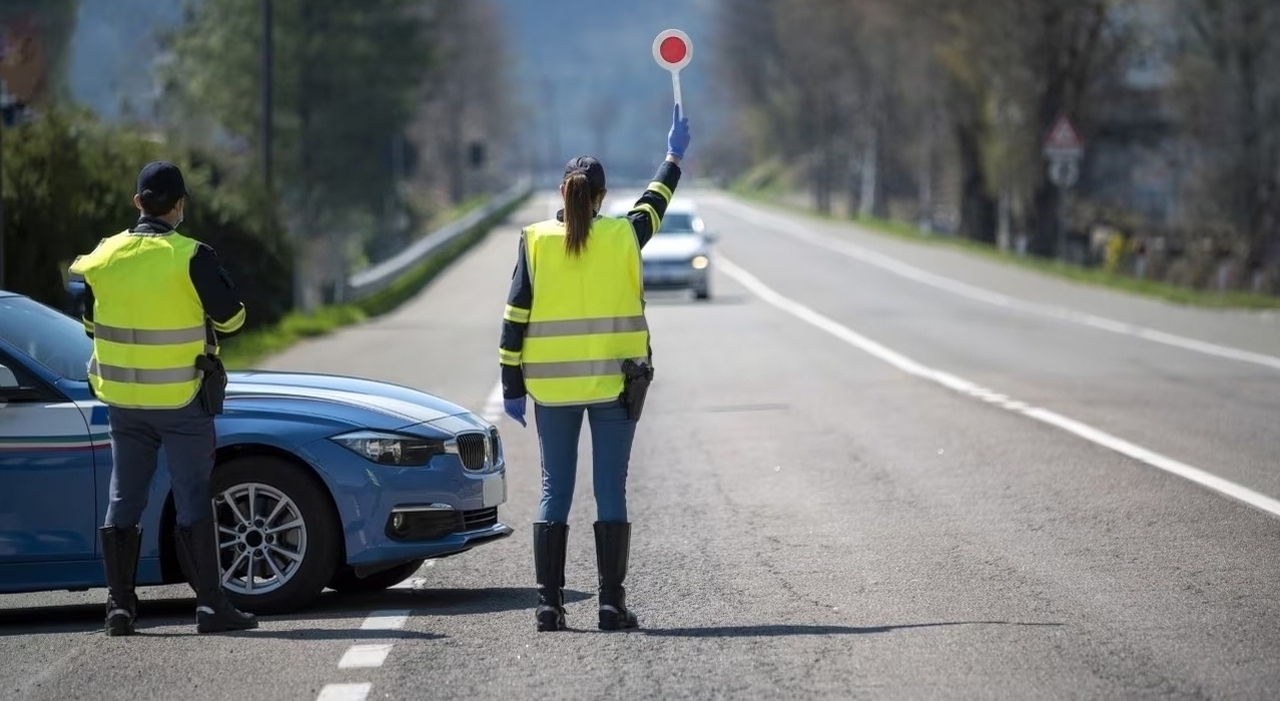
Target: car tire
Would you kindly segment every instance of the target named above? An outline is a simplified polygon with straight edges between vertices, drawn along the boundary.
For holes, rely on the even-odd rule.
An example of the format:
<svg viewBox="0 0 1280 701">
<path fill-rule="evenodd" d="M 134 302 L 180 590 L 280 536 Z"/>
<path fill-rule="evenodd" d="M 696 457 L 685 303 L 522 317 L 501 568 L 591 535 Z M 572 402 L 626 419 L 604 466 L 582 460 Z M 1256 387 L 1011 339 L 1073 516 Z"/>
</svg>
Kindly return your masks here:
<svg viewBox="0 0 1280 701">
<path fill-rule="evenodd" d="M 707 301 L 711 299 L 711 293 L 709 287 L 705 288 L 696 289 L 694 295 L 696 300 L 703 301 Z"/>
<path fill-rule="evenodd" d="M 397 585 L 414 575 L 425 561 L 421 559 L 408 562 L 363 578 L 358 577 L 350 566 L 340 566 L 329 584 L 330 588 L 342 593 L 367 593 L 381 591 Z"/>
<path fill-rule="evenodd" d="M 234 605 L 243 611 L 268 615 L 286 613 L 304 608 L 313 603 L 334 576 L 342 553 L 340 523 L 326 487 L 311 470 L 280 458 L 260 456 L 237 459 L 216 467 L 209 486 L 218 520 L 222 572 L 232 567 L 231 579 L 224 580 L 224 589 Z M 271 564 L 260 558 L 253 560 L 255 572 L 270 576 L 269 581 L 253 586 L 262 593 L 251 591 L 242 575 L 247 569 L 246 550 L 251 555 L 258 553 L 272 556 Z M 245 521 L 261 520 L 263 511 L 269 516 L 278 506 L 279 510 L 271 522 L 241 530 Z M 225 528 L 256 532 L 260 538 L 225 532 Z M 257 504 L 251 512 L 248 507 L 250 493 Z M 255 551 L 254 543 L 262 544 Z M 235 508 L 228 501 L 230 496 Z"/>
</svg>

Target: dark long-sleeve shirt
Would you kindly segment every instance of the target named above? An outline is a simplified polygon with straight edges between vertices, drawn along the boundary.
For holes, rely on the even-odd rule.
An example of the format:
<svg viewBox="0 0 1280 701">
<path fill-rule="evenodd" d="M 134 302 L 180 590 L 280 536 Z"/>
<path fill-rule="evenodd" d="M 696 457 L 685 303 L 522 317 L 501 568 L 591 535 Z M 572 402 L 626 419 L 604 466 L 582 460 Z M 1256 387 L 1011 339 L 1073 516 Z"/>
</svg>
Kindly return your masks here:
<svg viewBox="0 0 1280 701">
<path fill-rule="evenodd" d="M 522 350 L 533 302 L 533 286 L 529 276 L 524 231 L 520 237 L 516 264 L 513 275 L 503 322 L 499 353 L 504 398 L 513 399 L 525 396 L 526 390 L 522 366 Z M 634 229 L 639 245 L 642 249 L 659 229 L 679 180 L 681 173 L 679 165 L 665 160 L 646 190 L 626 216 Z M 563 209 L 556 214 L 558 221 L 563 221 Z"/>
<path fill-rule="evenodd" d="M 189 263 L 189 275 L 206 314 L 206 330 L 209 343 L 213 345 L 219 337 L 226 338 L 236 335 L 243 328 L 246 316 L 246 310 L 229 275 L 212 247 L 201 243 Z M 167 222 L 154 217 L 142 216 L 130 232 L 140 236 L 165 236 L 174 230 Z M 86 280 L 76 280 L 84 286 L 81 297 L 82 317 L 86 333 L 92 338 L 94 329 L 93 318 L 94 294 Z"/>
</svg>

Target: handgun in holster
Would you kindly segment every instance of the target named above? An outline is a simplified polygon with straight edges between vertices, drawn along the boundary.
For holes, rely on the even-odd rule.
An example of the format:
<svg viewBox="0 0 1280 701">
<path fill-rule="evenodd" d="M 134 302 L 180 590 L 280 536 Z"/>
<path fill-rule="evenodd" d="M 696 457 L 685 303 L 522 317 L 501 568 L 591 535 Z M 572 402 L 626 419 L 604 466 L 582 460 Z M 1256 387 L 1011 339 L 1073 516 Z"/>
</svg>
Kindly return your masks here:
<svg viewBox="0 0 1280 701">
<path fill-rule="evenodd" d="M 195 366 L 202 374 L 202 378 L 199 395 L 202 406 L 210 415 L 219 415 L 223 413 L 228 381 L 228 375 L 220 358 L 211 354 L 203 354 L 196 357 Z"/>
<path fill-rule="evenodd" d="M 624 374 L 623 390 L 619 398 L 627 409 L 629 418 L 634 421 L 638 421 L 642 413 L 648 389 L 653 379 L 653 368 L 647 363 L 637 363 L 633 360 L 629 359 L 622 362 L 622 370 Z"/>
</svg>

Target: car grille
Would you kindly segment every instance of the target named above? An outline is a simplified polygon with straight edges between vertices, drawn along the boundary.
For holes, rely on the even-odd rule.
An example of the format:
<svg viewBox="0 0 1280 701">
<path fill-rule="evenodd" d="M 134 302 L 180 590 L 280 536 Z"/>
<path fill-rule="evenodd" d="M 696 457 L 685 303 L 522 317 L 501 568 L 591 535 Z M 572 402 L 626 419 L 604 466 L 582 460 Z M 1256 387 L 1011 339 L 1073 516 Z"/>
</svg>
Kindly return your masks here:
<svg viewBox="0 0 1280 701">
<path fill-rule="evenodd" d="M 466 511 L 451 510 L 408 512 L 402 514 L 403 521 L 399 529 L 395 528 L 394 515 L 387 520 L 386 533 L 389 538 L 398 541 L 428 541 L 437 540 L 456 533 L 485 529 L 498 524 L 498 512 L 496 507 Z"/>
<path fill-rule="evenodd" d="M 495 465 L 501 460 L 501 444 L 498 429 L 492 426 L 489 431 L 490 455 L 492 460 Z"/>
<path fill-rule="evenodd" d="M 497 524 L 498 520 L 498 511 L 496 506 L 490 508 L 461 512 L 462 522 L 462 531 L 468 531 L 477 530 L 491 527 Z"/>
<path fill-rule="evenodd" d="M 486 465 L 486 443 L 492 439 L 480 433 L 463 433 L 456 437 L 459 455 L 465 469 L 473 471 L 483 470 Z"/>
</svg>

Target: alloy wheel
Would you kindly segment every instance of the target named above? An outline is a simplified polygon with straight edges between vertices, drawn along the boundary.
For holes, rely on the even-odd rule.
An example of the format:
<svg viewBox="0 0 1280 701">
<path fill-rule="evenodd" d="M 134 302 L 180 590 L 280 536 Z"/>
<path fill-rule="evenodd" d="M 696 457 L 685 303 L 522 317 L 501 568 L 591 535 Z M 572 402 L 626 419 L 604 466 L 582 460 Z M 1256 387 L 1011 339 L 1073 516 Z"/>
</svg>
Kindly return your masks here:
<svg viewBox="0 0 1280 701">
<path fill-rule="evenodd" d="M 296 575 L 304 560 L 307 549 L 307 528 L 297 504 L 287 495 L 274 487 L 259 483 L 243 483 L 234 485 L 216 496 L 214 502 L 218 525 L 220 560 L 223 586 L 230 592 L 250 596 L 266 594 L 283 586 Z"/>
</svg>

